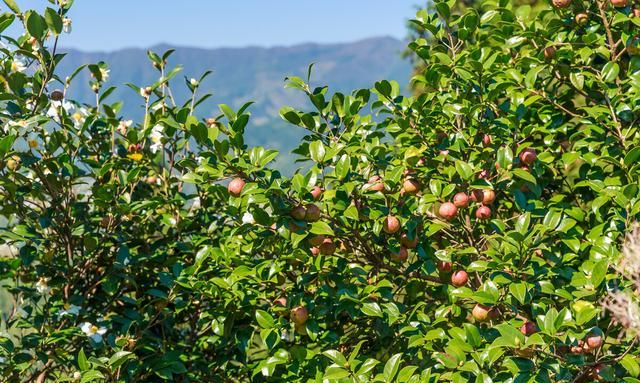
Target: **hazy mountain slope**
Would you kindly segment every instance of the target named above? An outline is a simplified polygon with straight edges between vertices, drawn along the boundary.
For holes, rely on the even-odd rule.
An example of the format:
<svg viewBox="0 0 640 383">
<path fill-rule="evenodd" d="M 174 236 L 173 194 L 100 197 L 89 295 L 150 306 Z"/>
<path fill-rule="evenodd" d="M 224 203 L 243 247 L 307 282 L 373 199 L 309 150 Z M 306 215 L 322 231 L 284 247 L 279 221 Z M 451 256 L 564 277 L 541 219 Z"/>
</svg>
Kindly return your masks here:
<svg viewBox="0 0 640 383">
<path fill-rule="evenodd" d="M 247 135 L 250 145 L 262 145 L 288 152 L 300 138 L 302 131 L 281 122 L 277 112 L 284 105 L 304 106 L 304 99 L 298 91 L 284 88 L 284 78 L 290 74 L 305 77 L 308 65 L 315 62 L 312 78 L 312 86 L 328 85 L 332 91 L 348 92 L 354 89 L 373 86 L 374 82 L 381 79 L 395 79 L 402 85 L 407 84 L 411 70 L 409 62 L 401 58 L 400 54 L 406 44 L 393 38 L 382 37 L 344 44 L 306 44 L 288 47 L 262 48 L 258 47 L 207 49 L 184 47 L 173 47 L 177 50 L 171 57 L 169 65 L 183 64 L 184 69 L 171 84 L 177 100 L 185 100 L 188 94 L 183 82 L 185 77 L 199 77 L 205 70 L 214 70 L 213 74 L 202 85 L 202 92 L 212 92 L 213 96 L 200 107 L 198 114 L 203 117 L 218 114 L 218 103 L 224 103 L 237 107 L 248 101 L 256 102 L 250 109 L 253 116 Z M 110 100 L 122 99 L 125 103 L 124 116 L 139 118 L 142 112 L 139 95 L 123 84 L 129 82 L 139 85 L 150 85 L 157 77 L 157 71 L 150 65 L 144 49 L 126 49 L 113 52 L 85 52 L 70 50 L 61 64 L 61 73 L 67 74 L 82 64 L 106 61 L 111 68 L 109 84 L 120 88 L 110 96 Z M 71 96 L 91 103 L 94 96 L 85 81 L 76 81 L 71 89 Z M 151 49 L 160 54 L 171 47 L 167 46 L 156 46 Z M 88 74 L 83 77 L 88 81 Z"/>
</svg>

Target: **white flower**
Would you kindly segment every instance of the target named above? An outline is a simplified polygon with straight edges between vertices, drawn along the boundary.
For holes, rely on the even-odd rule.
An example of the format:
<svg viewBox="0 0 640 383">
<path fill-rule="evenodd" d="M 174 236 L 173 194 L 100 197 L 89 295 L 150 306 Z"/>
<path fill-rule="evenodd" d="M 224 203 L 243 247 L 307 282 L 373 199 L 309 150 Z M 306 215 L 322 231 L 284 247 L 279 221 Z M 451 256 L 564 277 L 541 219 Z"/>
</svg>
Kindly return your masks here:
<svg viewBox="0 0 640 383">
<path fill-rule="evenodd" d="M 117 129 L 120 134 L 124 136 L 127 132 L 130 127 L 132 126 L 133 122 L 132 120 L 127 120 L 125 121 L 120 121 L 118 126 Z"/>
<path fill-rule="evenodd" d="M 52 101 L 49 108 L 47 112 L 47 116 L 50 117 L 59 123 L 60 108 L 64 109 L 66 113 L 70 113 L 68 112 L 73 109 L 73 104 L 67 101 L 62 100 L 64 101 Z"/>
<path fill-rule="evenodd" d="M 48 279 L 44 277 L 41 277 L 36 284 L 35 287 L 38 292 L 43 295 L 48 294 L 51 289 L 48 285 Z"/>
<path fill-rule="evenodd" d="M 4 364 L 6 362 L 6 358 L 2 357 L 0 357 L 0 364 Z"/>
<path fill-rule="evenodd" d="M 77 129 L 81 128 L 85 121 L 89 113 L 85 107 L 78 109 L 76 112 L 71 115 L 71 117 L 74 123 L 74 127 Z"/>
<path fill-rule="evenodd" d="M 153 127 L 150 135 L 150 139 L 153 143 L 150 148 L 153 153 L 155 153 L 160 149 L 164 146 L 163 145 L 161 141 L 164 136 L 162 132 L 163 132 L 164 128 L 163 126 L 158 124 Z"/>
<path fill-rule="evenodd" d="M 242 223 L 245 224 L 254 224 L 255 222 L 255 220 L 252 214 L 248 212 L 245 212 L 242 218 Z"/>
<path fill-rule="evenodd" d="M 168 221 L 171 226 L 175 226 L 177 223 L 177 221 L 175 217 L 170 217 L 168 220 Z"/>
<path fill-rule="evenodd" d="M 64 17 L 63 20 L 63 31 L 66 33 L 70 33 L 72 29 L 72 21 L 70 18 L 66 17 Z"/>
<path fill-rule="evenodd" d="M 98 327 L 88 322 L 85 322 L 80 325 L 80 328 L 85 334 L 87 336 L 96 343 L 100 343 L 102 341 L 102 337 L 107 331 L 107 329 L 103 327 Z"/>
<path fill-rule="evenodd" d="M 17 305 L 16 310 L 17 315 L 22 318 L 27 318 L 29 315 L 23 307 L 22 307 L 24 303 L 24 299 L 22 298 L 20 298 Z"/>
<path fill-rule="evenodd" d="M 67 315 L 73 316 L 74 315 L 78 315 L 80 312 L 81 307 L 72 304 L 70 305 L 66 305 L 64 310 L 62 310 L 58 312 L 58 316 L 61 317 Z"/>
<path fill-rule="evenodd" d="M 195 87 L 199 85 L 199 83 L 195 78 L 191 78 L 190 80 L 190 84 L 194 87 Z"/>
<path fill-rule="evenodd" d="M 102 81 L 107 81 L 109 77 L 110 70 L 105 68 L 100 68 L 101 78 L 102 76 Z"/>
<path fill-rule="evenodd" d="M 14 72 L 22 72 L 26 70 L 26 66 L 23 61 L 20 60 L 16 58 L 13 59 L 11 66 L 11 70 Z"/>
</svg>

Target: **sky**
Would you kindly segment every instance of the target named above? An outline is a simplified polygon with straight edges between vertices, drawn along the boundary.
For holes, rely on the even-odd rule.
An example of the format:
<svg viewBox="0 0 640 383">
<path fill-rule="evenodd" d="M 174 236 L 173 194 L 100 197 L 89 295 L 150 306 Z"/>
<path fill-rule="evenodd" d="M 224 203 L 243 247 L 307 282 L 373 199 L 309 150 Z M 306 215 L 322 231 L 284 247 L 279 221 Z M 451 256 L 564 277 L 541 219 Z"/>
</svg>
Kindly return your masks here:
<svg viewBox="0 0 640 383">
<path fill-rule="evenodd" d="M 161 43 L 177 46 L 190 46 L 202 48 L 291 45 L 309 42 L 325 43 L 348 42 L 375 36 L 390 36 L 403 39 L 406 35 L 406 21 L 415 15 L 415 7 L 419 0 L 75 0 L 70 16 L 73 22 L 73 32 L 63 37 L 62 43 L 64 47 L 92 51 L 107 51 L 130 47 L 148 47 Z M 15 0 L 22 10 L 29 9 L 43 10 L 49 3 L 45 0 Z"/>
</svg>

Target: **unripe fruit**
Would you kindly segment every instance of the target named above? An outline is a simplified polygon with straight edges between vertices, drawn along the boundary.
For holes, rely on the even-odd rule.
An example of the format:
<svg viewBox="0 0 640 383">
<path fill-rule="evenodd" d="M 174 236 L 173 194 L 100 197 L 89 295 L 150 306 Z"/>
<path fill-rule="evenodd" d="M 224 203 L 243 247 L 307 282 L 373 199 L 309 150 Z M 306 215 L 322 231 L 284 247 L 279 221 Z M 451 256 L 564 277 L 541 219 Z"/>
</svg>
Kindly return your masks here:
<svg viewBox="0 0 640 383">
<path fill-rule="evenodd" d="M 579 25 L 584 25 L 588 22 L 589 18 L 589 16 L 585 13 L 578 13 L 575 17 L 575 22 Z"/>
<path fill-rule="evenodd" d="M 291 210 L 290 214 L 294 219 L 299 220 L 304 220 L 307 212 L 303 205 L 298 205 Z"/>
<path fill-rule="evenodd" d="M 336 250 L 336 246 L 332 239 L 328 238 L 325 238 L 323 242 L 320 246 L 319 249 L 321 254 L 326 255 L 332 255 L 334 254 Z"/>
<path fill-rule="evenodd" d="M 519 154 L 520 161 L 526 165 L 531 165 L 535 162 L 537 158 L 537 154 L 534 148 L 526 148 Z"/>
<path fill-rule="evenodd" d="M 492 142 L 492 139 L 490 135 L 486 134 L 484 134 L 482 138 L 482 143 L 484 147 L 488 147 Z"/>
<path fill-rule="evenodd" d="M 315 235 L 311 237 L 310 237 L 308 241 L 311 246 L 316 247 L 320 246 L 324 241 L 325 240 L 325 236 L 323 235 Z"/>
<path fill-rule="evenodd" d="M 628 0 L 611 0 L 611 4 L 615 7 L 620 7 L 618 8 L 626 7 L 628 4 Z"/>
<path fill-rule="evenodd" d="M 399 231 L 400 227 L 400 223 L 398 219 L 394 216 L 390 215 L 385 218 L 385 219 L 383 223 L 383 231 L 388 234 L 393 234 Z"/>
<path fill-rule="evenodd" d="M 476 212 L 476 218 L 483 220 L 487 220 L 490 219 L 491 215 L 491 210 L 489 207 L 485 206 L 482 206 L 478 208 Z"/>
<path fill-rule="evenodd" d="M 369 178 L 368 183 L 367 190 L 372 191 L 380 191 L 380 192 L 384 191 L 384 183 L 381 177 L 377 175 L 376 175 Z"/>
<path fill-rule="evenodd" d="M 527 321 L 520 327 L 520 331 L 523 335 L 528 336 L 533 334 L 537 332 L 537 326 L 532 322 Z"/>
<path fill-rule="evenodd" d="M 405 233 L 401 236 L 400 240 L 401 244 L 406 247 L 409 248 L 413 249 L 417 247 L 419 240 L 417 234 L 416 236 L 415 234 L 413 239 L 409 239 L 408 235 Z"/>
<path fill-rule="evenodd" d="M 314 204 L 310 204 L 306 205 L 306 212 L 305 217 L 304 219 L 308 222 L 315 222 L 319 220 L 320 220 L 321 214 L 321 210 Z"/>
<path fill-rule="evenodd" d="M 402 246 L 399 250 L 398 252 L 392 252 L 391 255 L 391 259 L 395 262 L 403 262 L 407 260 L 408 256 L 408 251 L 406 247 Z"/>
<path fill-rule="evenodd" d="M 322 195 L 322 189 L 318 186 L 314 186 L 312 190 L 311 191 L 312 197 L 313 195 L 314 200 L 319 200 Z"/>
<path fill-rule="evenodd" d="M 245 181 L 241 178 L 237 177 L 232 180 L 229 184 L 227 189 L 228 189 L 229 194 L 233 196 L 234 197 L 238 197 L 240 196 L 245 185 Z"/>
<path fill-rule="evenodd" d="M 552 0 L 553 5 L 557 8 L 565 8 L 570 6 L 571 4 L 571 0 Z"/>
<path fill-rule="evenodd" d="M 454 218 L 457 214 L 457 208 L 453 203 L 447 202 L 441 205 L 438 212 L 441 217 L 447 220 L 450 220 Z"/>
<path fill-rule="evenodd" d="M 482 193 L 483 197 L 482 198 L 482 203 L 486 205 L 492 204 L 494 202 L 496 195 L 495 196 L 495 191 L 491 189 L 484 189 Z"/>
<path fill-rule="evenodd" d="M 437 269 L 441 272 L 445 272 L 446 273 L 450 272 L 452 269 L 452 264 L 451 262 L 443 261 L 438 261 L 436 265 Z"/>
<path fill-rule="evenodd" d="M 592 333 L 591 333 L 587 335 L 586 342 L 586 343 L 590 349 L 596 349 L 602 346 L 603 340 L 602 336 Z"/>
<path fill-rule="evenodd" d="M 420 190 L 420 185 L 418 181 L 414 179 L 406 179 L 403 183 L 403 191 L 407 194 L 415 194 L 419 192 Z"/>
<path fill-rule="evenodd" d="M 480 304 L 476 304 L 472 311 L 472 315 L 475 320 L 479 322 L 484 322 L 490 319 L 489 314 L 492 309 L 493 308 Z"/>
<path fill-rule="evenodd" d="M 63 92 L 59 90 L 54 90 L 51 94 L 50 96 L 51 100 L 55 101 L 59 101 L 63 100 L 64 96 Z"/>
<path fill-rule="evenodd" d="M 303 325 L 308 319 L 308 310 L 303 306 L 298 306 L 294 308 L 293 308 L 290 313 L 291 319 L 296 325 Z"/>
<path fill-rule="evenodd" d="M 553 59 L 555 57 L 556 53 L 556 48 L 553 46 L 548 46 L 550 47 L 546 47 L 543 52 L 545 60 L 549 61 Z"/>
<path fill-rule="evenodd" d="M 468 275 L 466 271 L 462 270 L 457 270 L 452 274 L 451 278 L 451 282 L 453 286 L 458 287 L 465 286 L 468 281 Z"/>
<path fill-rule="evenodd" d="M 466 193 L 462 192 L 458 192 L 460 193 L 455 194 L 453 198 L 453 204 L 458 208 L 464 208 L 468 206 L 469 202 L 469 197 Z"/>
<path fill-rule="evenodd" d="M 19 168 L 20 162 L 20 158 L 17 156 L 13 156 L 7 160 L 5 165 L 8 170 L 13 171 L 17 170 Z"/>
<path fill-rule="evenodd" d="M 471 199 L 475 202 L 482 202 L 484 197 L 483 194 L 483 190 L 478 189 L 474 189 L 471 194 Z"/>
</svg>

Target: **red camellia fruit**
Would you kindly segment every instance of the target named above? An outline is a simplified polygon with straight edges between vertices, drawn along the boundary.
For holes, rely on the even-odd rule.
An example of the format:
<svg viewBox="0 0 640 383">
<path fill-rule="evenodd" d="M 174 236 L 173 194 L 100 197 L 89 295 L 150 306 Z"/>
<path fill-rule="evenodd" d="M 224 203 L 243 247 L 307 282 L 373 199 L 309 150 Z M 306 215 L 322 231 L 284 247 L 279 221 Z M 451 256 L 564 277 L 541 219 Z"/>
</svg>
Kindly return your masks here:
<svg viewBox="0 0 640 383">
<path fill-rule="evenodd" d="M 636 8 L 632 10 L 633 17 L 640 17 L 640 8 Z"/>
<path fill-rule="evenodd" d="M 587 335 L 586 339 L 586 343 L 590 349 L 596 349 L 602 346 L 603 342 L 603 340 L 602 336 L 594 333 L 591 333 Z"/>
<path fill-rule="evenodd" d="M 299 220 L 304 220 L 306 216 L 306 210 L 304 206 L 300 205 L 297 206 L 291 210 L 290 214 L 294 219 Z"/>
<path fill-rule="evenodd" d="M 553 5 L 558 8 L 566 8 L 570 6 L 571 4 L 571 0 L 552 0 Z"/>
<path fill-rule="evenodd" d="M 469 202 L 469 197 L 466 193 L 462 192 L 458 192 L 460 193 L 455 194 L 453 198 L 453 204 L 458 208 L 464 208 L 468 206 Z"/>
<path fill-rule="evenodd" d="M 383 223 L 383 230 L 388 234 L 393 234 L 399 231 L 400 227 L 400 224 L 399 219 L 392 215 L 388 215 L 385 219 Z"/>
<path fill-rule="evenodd" d="M 63 100 L 64 96 L 64 94 L 62 91 L 58 90 L 54 90 L 51 94 L 50 96 L 51 100 L 55 101 L 59 101 Z"/>
<path fill-rule="evenodd" d="M 491 216 L 491 210 L 489 207 L 485 206 L 480 206 L 476 211 L 476 218 L 483 220 L 488 220 Z"/>
<path fill-rule="evenodd" d="M 479 322 L 484 322 L 490 319 L 490 315 L 489 315 L 492 309 L 493 308 L 480 304 L 476 304 L 472 311 L 472 315 L 475 320 Z"/>
<path fill-rule="evenodd" d="M 490 135 L 486 134 L 484 134 L 482 138 L 482 143 L 484 147 L 488 147 L 492 142 L 492 139 Z"/>
<path fill-rule="evenodd" d="M 478 189 L 474 189 L 471 194 L 471 199 L 475 202 L 482 202 L 484 197 L 483 196 L 483 190 Z"/>
<path fill-rule="evenodd" d="M 396 252 L 391 252 L 391 259 L 395 262 L 403 262 L 407 260 L 408 256 L 408 250 L 405 246 L 401 246 L 399 250 Z"/>
<path fill-rule="evenodd" d="M 287 301 L 286 297 L 281 297 L 274 300 L 274 305 L 277 306 L 282 306 L 286 307 L 287 305 Z"/>
<path fill-rule="evenodd" d="M 543 52 L 545 60 L 550 61 L 548 60 L 552 60 L 555 56 L 556 54 L 556 48 L 553 46 L 548 46 L 550 47 L 546 47 Z"/>
<path fill-rule="evenodd" d="M 454 218 L 457 214 L 457 208 L 453 203 L 447 202 L 441 205 L 438 212 L 441 217 L 447 220 L 450 220 Z"/>
<path fill-rule="evenodd" d="M 414 179 L 406 179 L 403 183 L 403 189 L 404 193 L 409 194 L 415 194 L 419 192 L 420 190 L 420 185 L 418 181 Z"/>
<path fill-rule="evenodd" d="M 312 197 L 313 195 L 314 200 L 316 200 L 320 199 L 321 196 L 323 191 L 322 190 L 319 186 L 314 186 L 312 190 L 311 191 Z"/>
<path fill-rule="evenodd" d="M 452 264 L 451 262 L 443 261 L 438 261 L 436 265 L 437 269 L 441 272 L 445 272 L 446 273 L 450 272 L 452 269 Z"/>
<path fill-rule="evenodd" d="M 524 335 L 528 336 L 533 334 L 538 331 L 537 330 L 537 326 L 532 322 L 526 321 L 520 328 L 520 332 Z"/>
<path fill-rule="evenodd" d="M 496 195 L 495 196 L 495 191 L 491 189 L 486 189 L 482 191 L 482 203 L 486 205 L 492 204 L 494 202 Z"/>
<path fill-rule="evenodd" d="M 414 235 L 414 239 L 410 239 L 406 233 L 402 234 L 402 235 L 400 239 L 401 244 L 406 247 L 409 248 L 413 249 L 417 247 L 419 241 L 417 235 Z"/>
<path fill-rule="evenodd" d="M 308 314 L 308 310 L 303 306 L 297 306 L 292 309 L 290 313 L 291 319 L 296 325 L 302 325 L 307 321 L 309 316 Z"/>
<path fill-rule="evenodd" d="M 318 256 L 321 252 L 319 248 L 320 247 L 312 247 L 311 246 L 310 251 L 313 256 Z"/>
<path fill-rule="evenodd" d="M 377 175 L 371 176 L 368 181 L 367 190 L 374 191 L 380 191 L 380 192 L 384 191 L 384 183 L 381 177 Z"/>
<path fill-rule="evenodd" d="M 451 278 L 451 282 L 453 286 L 458 287 L 465 286 L 468 281 L 468 275 L 466 271 L 462 270 L 457 270 L 452 274 Z"/>
<path fill-rule="evenodd" d="M 319 246 L 324 242 L 325 238 L 325 236 L 323 235 L 314 235 L 308 239 L 310 245 L 314 247 L 318 247 Z"/>
<path fill-rule="evenodd" d="M 325 238 L 323 242 L 319 247 L 320 253 L 324 255 L 332 255 L 334 254 L 336 250 L 336 246 L 332 239 L 328 238 Z"/>
<path fill-rule="evenodd" d="M 531 165 L 535 162 L 537 158 L 537 154 L 534 148 L 526 148 L 520 153 L 519 157 L 521 162 L 526 165 L 530 166 Z"/>
<path fill-rule="evenodd" d="M 321 215 L 321 211 L 316 204 L 307 204 L 305 208 L 305 215 L 304 219 L 308 222 L 315 222 L 319 220 L 320 220 Z"/>
<path fill-rule="evenodd" d="M 235 197 L 239 197 L 240 196 L 245 185 L 245 181 L 241 178 L 237 177 L 232 180 L 229 184 L 227 189 L 228 189 L 229 194 Z"/>
<path fill-rule="evenodd" d="M 611 0 L 611 4 L 615 7 L 620 7 L 618 8 L 626 7 L 628 4 L 628 0 Z"/>
</svg>

